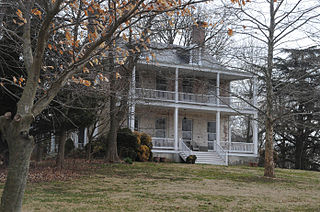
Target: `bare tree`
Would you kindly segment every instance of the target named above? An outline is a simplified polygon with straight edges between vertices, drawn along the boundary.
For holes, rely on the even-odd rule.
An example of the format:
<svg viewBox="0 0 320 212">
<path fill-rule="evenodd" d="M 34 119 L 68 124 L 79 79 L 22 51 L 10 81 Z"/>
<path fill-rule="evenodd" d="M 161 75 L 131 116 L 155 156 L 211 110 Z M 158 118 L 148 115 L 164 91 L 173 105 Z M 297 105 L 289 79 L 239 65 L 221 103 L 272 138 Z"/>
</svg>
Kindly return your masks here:
<svg viewBox="0 0 320 212">
<path fill-rule="evenodd" d="M 266 135 L 265 150 L 265 170 L 264 175 L 268 177 L 275 177 L 274 168 L 273 153 L 274 135 L 273 128 L 276 117 L 274 117 L 274 87 L 273 83 L 274 71 L 274 56 L 278 49 L 280 48 L 294 36 L 293 33 L 297 33 L 299 29 L 307 25 L 310 21 L 319 16 L 319 2 L 312 1 L 301 1 L 303 0 L 291 1 L 286 0 L 278 1 L 268 1 L 263 0 L 245 4 L 247 6 L 239 5 L 239 9 L 241 13 L 238 17 L 241 21 L 241 30 L 238 28 L 238 32 L 254 38 L 257 42 L 261 42 L 267 48 L 267 55 L 264 57 L 265 65 L 261 67 L 263 78 L 266 88 L 266 104 L 264 116 L 265 120 Z M 298 38 L 294 37 L 296 42 Z M 268 7 L 268 11 L 264 9 Z"/>
</svg>

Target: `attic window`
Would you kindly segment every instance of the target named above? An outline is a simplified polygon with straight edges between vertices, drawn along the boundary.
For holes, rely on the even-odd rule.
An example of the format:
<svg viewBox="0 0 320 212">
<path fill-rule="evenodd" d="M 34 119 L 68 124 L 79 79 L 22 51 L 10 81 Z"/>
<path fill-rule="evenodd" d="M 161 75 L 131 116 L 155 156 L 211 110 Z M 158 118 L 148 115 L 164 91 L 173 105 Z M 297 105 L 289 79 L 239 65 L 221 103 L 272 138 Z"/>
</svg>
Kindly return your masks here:
<svg viewBox="0 0 320 212">
<path fill-rule="evenodd" d="M 189 64 L 193 64 L 202 65 L 202 48 L 198 47 L 200 48 L 194 48 L 190 50 L 190 59 Z"/>
</svg>

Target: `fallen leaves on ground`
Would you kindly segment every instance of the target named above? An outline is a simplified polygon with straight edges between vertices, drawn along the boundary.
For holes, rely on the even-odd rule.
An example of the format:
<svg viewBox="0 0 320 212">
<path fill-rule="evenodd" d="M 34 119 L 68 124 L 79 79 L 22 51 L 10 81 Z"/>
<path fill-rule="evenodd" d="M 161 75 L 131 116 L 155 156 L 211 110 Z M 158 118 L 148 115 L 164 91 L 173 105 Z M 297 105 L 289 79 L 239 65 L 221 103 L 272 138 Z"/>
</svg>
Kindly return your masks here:
<svg viewBox="0 0 320 212">
<path fill-rule="evenodd" d="M 82 159 L 66 159 L 64 164 L 64 168 L 62 170 L 58 170 L 55 166 L 55 160 L 49 160 L 38 162 L 31 162 L 29 172 L 28 178 L 28 182 L 43 182 L 60 181 L 64 181 L 74 179 L 94 172 L 94 170 L 98 168 L 93 164 L 101 164 L 106 163 L 102 160 L 93 160 L 89 161 Z M 5 183 L 7 174 L 7 169 L 3 168 L 0 168 L 0 183 Z"/>
</svg>

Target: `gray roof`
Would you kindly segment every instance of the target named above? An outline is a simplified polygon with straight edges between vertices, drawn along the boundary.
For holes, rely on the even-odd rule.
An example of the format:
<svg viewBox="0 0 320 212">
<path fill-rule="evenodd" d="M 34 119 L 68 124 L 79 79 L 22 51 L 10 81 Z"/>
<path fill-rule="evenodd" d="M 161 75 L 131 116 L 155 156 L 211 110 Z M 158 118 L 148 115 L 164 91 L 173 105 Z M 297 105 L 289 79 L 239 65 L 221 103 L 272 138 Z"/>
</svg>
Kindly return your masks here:
<svg viewBox="0 0 320 212">
<path fill-rule="evenodd" d="M 170 45 L 158 43 L 154 43 L 150 45 L 151 53 L 152 51 L 155 55 L 154 59 L 149 52 L 145 52 L 142 56 L 140 60 L 141 64 L 146 62 L 146 56 L 148 56 L 150 60 L 149 64 L 158 65 L 191 67 L 195 69 L 212 72 L 222 72 L 225 74 L 238 76 L 234 78 L 236 79 L 247 78 L 251 76 L 251 75 L 245 72 L 236 70 L 232 70 L 228 69 L 223 66 L 204 48 L 199 48 L 198 46 L 194 45 L 186 47 L 177 45 Z M 201 52 L 201 54 L 198 53 Z"/>
</svg>

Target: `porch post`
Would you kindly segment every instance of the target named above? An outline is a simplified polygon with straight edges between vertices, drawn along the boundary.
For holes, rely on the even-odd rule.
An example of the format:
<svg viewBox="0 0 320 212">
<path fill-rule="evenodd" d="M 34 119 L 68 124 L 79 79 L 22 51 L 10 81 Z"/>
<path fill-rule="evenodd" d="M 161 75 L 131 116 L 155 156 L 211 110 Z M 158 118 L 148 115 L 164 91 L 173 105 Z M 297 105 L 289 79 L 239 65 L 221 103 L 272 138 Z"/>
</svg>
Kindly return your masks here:
<svg viewBox="0 0 320 212">
<path fill-rule="evenodd" d="M 228 146 L 230 151 L 231 149 L 232 135 L 231 123 L 230 116 L 228 118 L 228 139 L 229 145 Z"/>
<path fill-rule="evenodd" d="M 135 78 L 136 68 L 135 65 L 132 71 L 132 75 L 130 91 L 130 97 L 129 114 L 129 122 L 128 124 L 130 129 L 133 131 L 135 127 L 134 125 L 135 121 L 135 89 L 136 87 L 135 82 Z"/>
<path fill-rule="evenodd" d="M 216 88 L 217 101 L 217 105 L 221 104 L 220 103 L 220 73 L 217 73 Z"/>
<path fill-rule="evenodd" d="M 55 139 L 56 141 L 55 136 L 55 132 L 52 132 L 51 134 L 50 149 L 50 153 L 56 152 L 55 151 Z"/>
<path fill-rule="evenodd" d="M 217 111 L 216 118 L 216 138 L 217 144 L 221 145 L 220 144 L 220 111 Z"/>
<path fill-rule="evenodd" d="M 253 136 L 254 150 L 254 154 L 258 154 L 258 124 L 257 120 L 258 118 L 258 114 L 256 113 L 255 112 L 254 117 L 252 123 L 253 127 L 252 125 L 253 132 Z"/>
<path fill-rule="evenodd" d="M 88 142 L 88 129 L 86 126 L 84 129 L 84 141 L 83 145 L 85 146 Z"/>
<path fill-rule="evenodd" d="M 178 146 L 179 139 L 178 136 L 178 111 L 179 109 L 177 105 L 179 99 L 178 86 L 178 79 L 179 75 L 178 70 L 179 72 L 178 68 L 176 68 L 175 73 L 175 100 L 176 106 L 175 104 L 174 119 L 174 149 L 177 151 L 179 147 Z"/>
<path fill-rule="evenodd" d="M 174 144 L 174 148 L 177 152 L 178 148 L 178 139 L 179 141 L 178 136 L 178 107 L 175 107 L 174 116 L 174 139 L 175 143 Z"/>
</svg>

